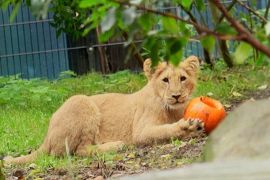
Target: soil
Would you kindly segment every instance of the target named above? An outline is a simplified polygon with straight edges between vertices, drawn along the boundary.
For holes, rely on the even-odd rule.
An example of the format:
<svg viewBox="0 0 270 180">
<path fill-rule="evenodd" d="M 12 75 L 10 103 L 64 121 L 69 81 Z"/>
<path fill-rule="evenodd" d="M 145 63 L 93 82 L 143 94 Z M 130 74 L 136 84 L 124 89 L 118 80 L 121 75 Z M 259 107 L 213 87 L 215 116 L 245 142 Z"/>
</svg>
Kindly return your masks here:
<svg viewBox="0 0 270 180">
<path fill-rule="evenodd" d="M 44 179 L 48 180 L 61 179 L 93 179 L 100 180 L 105 178 L 142 173 L 149 170 L 166 169 L 185 166 L 200 159 L 204 145 L 207 138 L 205 135 L 194 139 L 188 139 L 183 141 L 175 140 L 162 144 L 158 144 L 144 147 L 127 147 L 121 151 L 111 155 L 112 156 L 97 154 L 95 154 L 92 163 L 86 166 L 79 165 L 79 161 L 74 162 L 69 168 L 58 169 L 54 168 L 48 168 L 44 171 L 39 171 L 35 164 L 32 164 L 27 167 L 21 169 L 17 168 L 5 168 L 6 179 Z M 248 100 L 255 100 L 269 98 L 270 96 L 270 88 L 247 93 L 242 99 L 232 100 L 226 108 L 228 113 L 241 103 Z"/>
</svg>

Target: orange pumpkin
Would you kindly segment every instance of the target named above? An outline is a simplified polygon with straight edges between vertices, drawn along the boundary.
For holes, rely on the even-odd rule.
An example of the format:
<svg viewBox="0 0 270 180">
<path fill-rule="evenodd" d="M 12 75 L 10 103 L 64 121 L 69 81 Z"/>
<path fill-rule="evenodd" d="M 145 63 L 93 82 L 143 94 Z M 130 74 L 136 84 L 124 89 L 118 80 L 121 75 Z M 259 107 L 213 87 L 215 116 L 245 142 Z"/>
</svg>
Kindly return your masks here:
<svg viewBox="0 0 270 180">
<path fill-rule="evenodd" d="M 204 123 L 206 133 L 208 134 L 223 120 L 226 115 L 225 109 L 224 108 L 222 104 L 218 101 L 214 99 L 207 97 L 201 96 L 203 97 L 199 97 L 192 99 L 185 110 L 184 114 L 184 118 L 187 119 L 194 118 L 202 120 Z"/>
</svg>

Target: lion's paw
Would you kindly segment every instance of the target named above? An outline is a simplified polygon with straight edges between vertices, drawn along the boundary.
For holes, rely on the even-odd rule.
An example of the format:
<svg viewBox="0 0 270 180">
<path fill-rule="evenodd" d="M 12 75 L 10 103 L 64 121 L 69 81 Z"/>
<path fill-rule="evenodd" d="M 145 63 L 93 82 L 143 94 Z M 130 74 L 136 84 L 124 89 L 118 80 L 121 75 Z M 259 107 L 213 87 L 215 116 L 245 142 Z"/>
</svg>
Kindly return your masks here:
<svg viewBox="0 0 270 180">
<path fill-rule="evenodd" d="M 201 135 L 204 131 L 204 124 L 201 120 L 197 119 L 188 119 L 186 120 L 182 119 L 178 121 L 178 136 L 183 137 L 193 137 Z"/>
</svg>

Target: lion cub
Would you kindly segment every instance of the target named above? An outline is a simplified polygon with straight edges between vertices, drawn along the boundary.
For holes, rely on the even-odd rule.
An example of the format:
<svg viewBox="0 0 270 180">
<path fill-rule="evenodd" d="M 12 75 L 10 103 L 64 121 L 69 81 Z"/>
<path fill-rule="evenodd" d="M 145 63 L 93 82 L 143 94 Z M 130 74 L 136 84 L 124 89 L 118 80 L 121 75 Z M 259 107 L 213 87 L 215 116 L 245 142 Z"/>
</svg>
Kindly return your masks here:
<svg viewBox="0 0 270 180">
<path fill-rule="evenodd" d="M 96 145 L 97 149 L 101 151 L 105 151 L 119 148 L 126 144 L 149 144 L 155 141 L 159 141 L 169 139 L 172 137 L 183 137 L 197 135 L 202 129 L 202 123 L 197 120 L 186 121 L 182 119 L 183 115 L 183 111 L 190 95 L 194 89 L 196 78 L 196 73 L 199 68 L 199 63 L 198 58 L 194 56 L 190 56 L 177 67 L 165 62 L 159 63 L 153 70 L 150 59 L 145 60 L 144 65 L 144 71 L 148 81 L 147 85 L 137 92 L 132 94 L 119 94 L 115 93 L 96 95 L 92 96 L 78 95 L 73 96 L 66 101 L 53 115 L 50 122 L 47 134 L 43 143 L 38 150 L 29 155 L 16 158 L 7 158 L 6 163 L 26 163 L 34 160 L 39 153 L 46 153 L 54 155 L 64 155 L 66 152 L 66 146 L 68 146 L 70 152 L 77 155 L 86 156 L 90 154 L 88 150 L 90 145 Z"/>
</svg>

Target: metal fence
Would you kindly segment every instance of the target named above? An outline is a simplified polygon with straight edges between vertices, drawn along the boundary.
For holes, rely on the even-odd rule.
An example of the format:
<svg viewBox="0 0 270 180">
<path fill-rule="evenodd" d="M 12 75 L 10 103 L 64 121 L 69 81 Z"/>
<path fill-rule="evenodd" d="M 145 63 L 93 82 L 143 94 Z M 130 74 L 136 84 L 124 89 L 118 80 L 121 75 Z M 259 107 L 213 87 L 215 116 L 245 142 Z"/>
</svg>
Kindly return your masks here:
<svg viewBox="0 0 270 180">
<path fill-rule="evenodd" d="M 23 6 L 20 9 L 14 23 L 9 23 L 9 16 L 13 10 L 9 6 L 6 12 L 0 11 L 0 75 L 7 75 L 20 74 L 23 78 L 46 77 L 51 79 L 56 77 L 62 71 L 68 70 L 69 68 L 67 50 L 66 52 L 67 45 L 65 33 L 57 38 L 55 30 L 49 25 L 51 14 L 49 14 L 48 19 L 37 21 L 31 14 L 27 7 Z"/>
<path fill-rule="evenodd" d="M 131 56 L 128 61 L 124 61 L 129 50 L 123 46 L 124 42 L 114 42 L 98 46 L 95 33 L 91 33 L 89 36 L 75 41 L 63 32 L 58 38 L 56 35 L 56 30 L 49 25 L 52 20 L 52 14 L 48 13 L 48 18 L 44 20 L 35 20 L 26 6 L 22 6 L 19 10 L 16 18 L 13 23 L 9 23 L 9 17 L 12 11 L 12 7 L 8 7 L 7 11 L 0 10 L 0 76 L 20 74 L 22 78 L 28 78 L 43 77 L 51 79 L 57 78 L 61 72 L 71 70 L 79 74 L 83 74 L 92 70 L 99 71 L 102 69 L 100 53 L 98 47 L 102 46 L 105 54 L 109 69 L 113 72 L 124 69 L 131 69 L 136 70 L 140 69 L 140 65 L 136 59 L 137 58 Z M 185 56 L 193 54 L 203 58 L 203 53 L 202 48 L 199 42 L 190 42 L 185 50 Z M 193 9 L 193 14 L 199 19 L 201 18 L 206 20 L 206 24 L 210 27 L 212 26 L 211 18 L 211 14 L 209 10 L 205 11 L 201 16 Z M 171 11 L 183 17 L 187 15 L 179 7 L 168 7 L 160 9 L 163 11 Z M 258 9 L 266 7 L 268 0 L 257 0 L 257 7 Z M 242 6 L 238 6 L 239 12 L 245 12 L 246 10 Z M 218 52 L 216 50 L 212 56 L 218 56 Z M 223 1 L 223 3 L 228 3 L 232 1 Z M 248 1 L 242 1 L 248 3 Z"/>
</svg>

